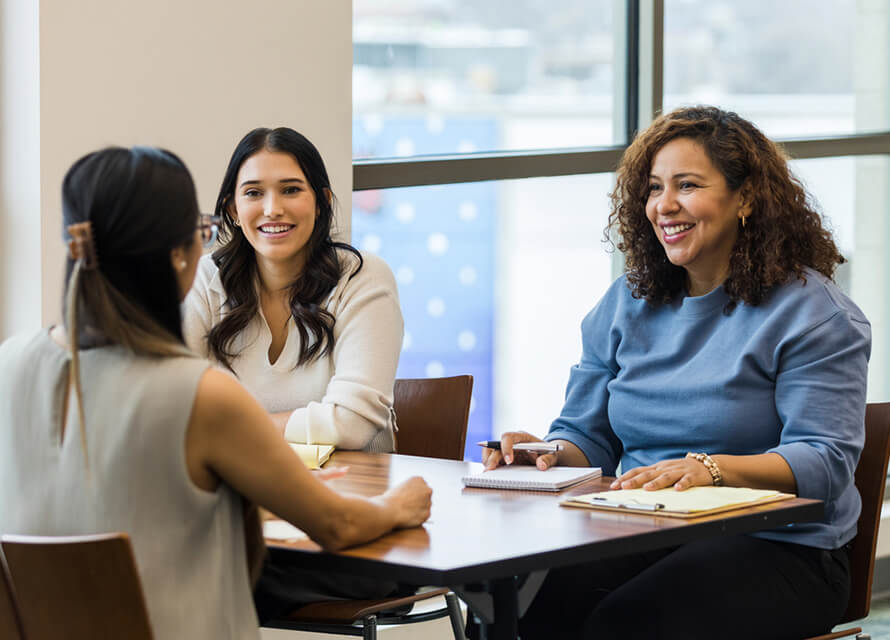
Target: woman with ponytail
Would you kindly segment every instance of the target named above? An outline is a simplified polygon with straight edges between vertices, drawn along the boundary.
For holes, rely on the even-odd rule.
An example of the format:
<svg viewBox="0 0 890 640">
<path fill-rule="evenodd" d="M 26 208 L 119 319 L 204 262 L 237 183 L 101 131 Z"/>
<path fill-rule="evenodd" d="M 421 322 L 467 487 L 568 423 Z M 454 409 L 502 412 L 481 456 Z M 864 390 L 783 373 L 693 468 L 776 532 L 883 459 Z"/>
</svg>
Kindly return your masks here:
<svg viewBox="0 0 890 640">
<path fill-rule="evenodd" d="M 63 182 L 63 215 L 68 245 L 66 273 L 65 324 L 11 338 L 0 346 L 0 533 L 58 536 L 120 531 L 130 535 L 155 638 L 259 638 L 257 617 L 252 603 L 245 529 L 245 501 L 262 505 L 296 525 L 326 549 L 335 549 L 369 540 L 398 527 L 418 526 L 429 516 L 430 490 L 420 478 L 413 478 L 373 500 L 338 494 L 324 484 L 325 473 L 312 475 L 281 438 L 267 412 L 229 375 L 213 368 L 186 348 L 181 329 L 180 304 L 191 286 L 210 226 L 199 214 L 193 182 L 184 164 L 170 152 L 149 148 L 108 148 L 84 156 L 70 168 Z"/>
<path fill-rule="evenodd" d="M 383 260 L 331 239 L 334 197 L 321 155 L 309 140 L 290 128 L 254 129 L 237 144 L 223 179 L 215 209 L 221 225 L 221 246 L 200 261 L 195 286 L 185 304 L 185 338 L 191 348 L 230 369 L 267 410 L 290 441 L 333 444 L 340 448 L 388 452 L 394 449 L 393 385 L 403 336 L 403 322 L 394 277 Z"/>
</svg>

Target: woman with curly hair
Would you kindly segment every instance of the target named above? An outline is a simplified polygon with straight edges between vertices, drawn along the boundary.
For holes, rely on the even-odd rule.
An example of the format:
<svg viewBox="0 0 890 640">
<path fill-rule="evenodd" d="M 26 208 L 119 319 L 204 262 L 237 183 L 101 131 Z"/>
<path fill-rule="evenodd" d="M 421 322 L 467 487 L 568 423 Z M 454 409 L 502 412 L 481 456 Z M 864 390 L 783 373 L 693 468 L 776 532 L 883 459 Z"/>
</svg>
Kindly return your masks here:
<svg viewBox="0 0 890 640">
<path fill-rule="evenodd" d="M 825 501 L 824 520 L 750 535 L 716 539 L 551 571 L 520 625 L 522 639 L 544 637 L 649 638 L 798 638 L 827 632 L 843 615 L 849 595 L 849 564 L 846 547 L 855 535 L 860 503 L 853 476 L 863 443 L 867 364 L 871 329 L 860 309 L 831 281 L 836 266 L 844 261 L 807 192 L 790 171 L 784 153 L 749 122 L 735 114 L 711 107 L 690 107 L 661 116 L 628 147 L 618 170 L 609 229 L 618 233 L 627 269 L 582 322 L 582 360 L 571 369 L 564 408 L 545 438 L 563 445 L 556 454 L 537 455 L 511 449 L 514 443 L 539 439 L 522 431 L 503 434 L 502 451 L 484 450 L 483 458 L 490 469 L 502 463 L 601 467 L 606 476 L 622 471 L 611 487 L 655 489 L 716 485 L 775 489 Z"/>
</svg>

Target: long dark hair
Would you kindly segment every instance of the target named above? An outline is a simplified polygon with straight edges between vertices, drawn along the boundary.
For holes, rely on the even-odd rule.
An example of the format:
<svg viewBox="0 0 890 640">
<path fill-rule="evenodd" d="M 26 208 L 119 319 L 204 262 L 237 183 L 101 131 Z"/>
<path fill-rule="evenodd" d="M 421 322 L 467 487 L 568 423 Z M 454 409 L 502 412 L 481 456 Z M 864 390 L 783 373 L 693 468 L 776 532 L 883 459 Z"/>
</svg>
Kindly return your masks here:
<svg viewBox="0 0 890 640">
<path fill-rule="evenodd" d="M 313 231 L 307 243 L 306 263 L 300 276 L 291 284 L 289 305 L 300 337 L 300 351 L 296 367 L 320 358 L 332 349 L 335 317 L 320 305 L 336 285 L 342 275 L 342 266 L 337 254 L 337 248 L 352 252 L 359 260 L 358 272 L 362 264 L 361 254 L 349 244 L 332 241 L 333 199 L 329 177 L 320 153 L 307 138 L 290 128 L 282 127 L 274 129 L 257 128 L 245 135 L 235 148 L 222 181 L 214 213 L 222 218 L 220 233 L 222 246 L 213 253 L 213 260 L 218 268 L 229 311 L 207 334 L 209 354 L 230 369 L 232 360 L 240 355 L 232 350 L 232 342 L 257 314 L 259 302 L 256 289 L 257 271 L 255 251 L 231 216 L 238 172 L 248 158 L 263 150 L 287 153 L 298 163 L 315 195 L 317 214 Z"/>
<path fill-rule="evenodd" d="M 120 344 L 141 355 L 161 356 L 192 355 L 184 344 L 181 325 L 179 284 L 171 262 L 171 251 L 176 248 L 193 246 L 198 218 L 198 205 L 192 178 L 182 161 L 172 153 L 161 149 L 137 147 L 132 149 L 108 148 L 88 154 L 75 162 L 65 175 L 62 192 L 64 230 L 73 225 L 87 229 L 80 238 L 88 239 L 88 250 L 82 245 L 76 257 L 67 258 L 64 306 L 72 363 L 70 374 L 77 395 L 83 451 L 87 455 L 86 430 L 79 367 L 79 350 L 105 344 Z"/>
<path fill-rule="evenodd" d="M 616 229 L 620 237 L 618 247 L 625 255 L 628 282 L 635 297 L 652 302 L 668 302 L 684 291 L 686 274 L 684 269 L 670 263 L 645 214 L 653 158 L 669 141 L 688 137 L 702 146 L 711 162 L 723 176 L 732 192 L 745 187 L 751 195 L 751 208 L 744 227 L 740 228 L 730 259 L 729 274 L 723 286 L 730 299 L 729 312 L 739 300 L 752 305 L 759 304 L 771 287 L 795 277 L 805 280 L 803 270 L 808 267 L 831 279 L 838 264 L 845 262 L 830 233 L 823 225 L 821 216 L 814 201 L 791 171 L 783 151 L 750 122 L 734 113 L 709 106 L 696 106 L 678 109 L 657 118 L 625 151 L 618 169 L 615 189 L 611 195 L 612 208 L 607 229 Z"/>
<path fill-rule="evenodd" d="M 177 247 L 189 247 L 194 241 L 198 217 L 198 204 L 192 176 L 180 159 L 168 150 L 144 147 L 129 149 L 113 147 L 91 153 L 79 159 L 68 171 L 63 181 L 62 194 L 64 228 L 76 223 L 90 222 L 99 266 L 94 270 L 80 269 L 81 263 L 69 257 L 66 263 L 66 300 L 73 295 L 78 302 L 77 317 L 78 332 L 75 343 L 82 348 L 104 342 L 121 343 L 139 353 L 155 353 L 159 347 L 153 341 L 183 344 L 178 281 L 170 259 L 170 251 Z"/>
</svg>

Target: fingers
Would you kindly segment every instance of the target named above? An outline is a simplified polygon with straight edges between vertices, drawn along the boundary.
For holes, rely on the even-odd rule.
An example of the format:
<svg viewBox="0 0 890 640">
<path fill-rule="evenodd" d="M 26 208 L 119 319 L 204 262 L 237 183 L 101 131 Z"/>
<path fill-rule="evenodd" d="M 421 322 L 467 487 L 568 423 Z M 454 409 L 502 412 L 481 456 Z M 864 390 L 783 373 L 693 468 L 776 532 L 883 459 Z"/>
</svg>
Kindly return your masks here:
<svg viewBox="0 0 890 640">
<path fill-rule="evenodd" d="M 432 489 L 420 476 L 415 476 L 408 481 L 412 483 L 412 488 L 416 491 L 413 518 L 409 518 L 409 526 L 418 526 L 424 522 L 429 518 L 431 511 L 431 505 Z"/>
<path fill-rule="evenodd" d="M 486 470 L 491 470 L 504 463 L 503 461 L 503 457 L 500 451 L 485 447 L 482 451 L 482 462 Z"/>
<path fill-rule="evenodd" d="M 636 484 L 634 479 L 638 476 L 654 468 L 654 467 L 647 466 L 645 467 L 639 467 L 626 472 L 617 478 L 613 482 L 610 486 L 611 489 L 626 489 L 635 488 L 639 485 Z"/>
<path fill-rule="evenodd" d="M 697 485 L 697 479 L 693 475 L 687 473 L 682 476 L 675 484 L 674 482 L 674 488 L 678 490 L 684 490 L 692 487 Z"/>
<path fill-rule="evenodd" d="M 335 467 L 312 470 L 316 478 L 322 481 L 327 481 L 345 476 L 349 470 L 349 466 L 344 466 L 340 467 Z"/>
<path fill-rule="evenodd" d="M 695 460 L 683 459 L 674 459 L 660 462 L 655 465 L 635 468 L 621 475 L 610 485 L 610 489 L 632 489 L 641 488 L 647 490 L 655 490 L 670 487 L 681 490 L 696 486 L 707 486 L 713 484 L 710 475 L 702 464 Z"/>
<path fill-rule="evenodd" d="M 557 454 L 553 453 L 554 454 L 549 453 L 547 454 L 538 455 L 535 463 L 538 469 L 545 470 L 558 464 Z"/>
<path fill-rule="evenodd" d="M 506 464 L 512 464 L 514 460 L 513 444 L 522 441 L 522 432 L 507 432 L 502 435 L 500 440 L 501 444 L 501 450 L 500 452 Z"/>
<path fill-rule="evenodd" d="M 501 448 L 501 453 L 506 464 L 511 464 L 516 460 L 526 464 L 533 464 L 537 455 L 530 452 L 514 452 L 513 445 L 520 442 L 542 442 L 543 440 L 529 433 L 522 431 L 516 432 L 507 432 L 502 435 L 500 440 Z"/>
<path fill-rule="evenodd" d="M 500 439 L 500 450 L 483 447 L 481 459 L 486 470 L 491 470 L 502 464 L 511 464 L 518 462 L 525 464 L 535 464 L 536 454 L 513 450 L 513 445 L 519 442 L 542 442 L 540 438 L 526 432 L 505 432 Z"/>
</svg>

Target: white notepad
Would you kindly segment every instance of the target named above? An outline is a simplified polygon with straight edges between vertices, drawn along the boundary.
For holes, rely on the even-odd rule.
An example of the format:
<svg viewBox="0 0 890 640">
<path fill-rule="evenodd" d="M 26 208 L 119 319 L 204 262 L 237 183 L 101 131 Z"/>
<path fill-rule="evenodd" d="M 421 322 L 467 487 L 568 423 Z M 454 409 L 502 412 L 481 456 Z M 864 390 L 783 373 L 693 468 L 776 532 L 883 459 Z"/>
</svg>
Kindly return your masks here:
<svg viewBox="0 0 890 640">
<path fill-rule="evenodd" d="M 308 536 L 301 530 L 288 522 L 281 520 L 268 520 L 263 523 L 263 532 L 264 538 L 269 539 L 287 541 L 296 541 L 308 539 Z"/>
<path fill-rule="evenodd" d="M 542 471 L 533 466 L 514 466 L 500 466 L 492 470 L 463 477 L 461 482 L 468 487 L 525 490 L 556 491 L 592 478 L 597 478 L 601 476 L 601 469 L 597 467 L 564 467 L 558 466 Z"/>
</svg>

